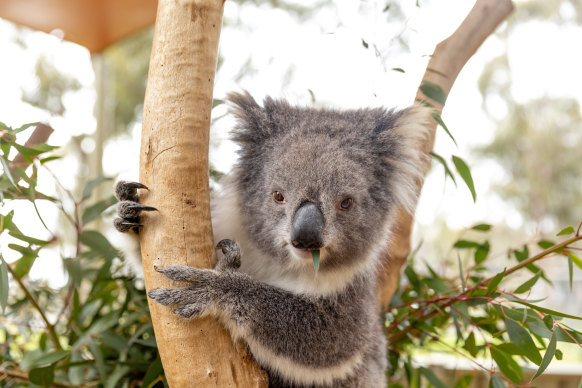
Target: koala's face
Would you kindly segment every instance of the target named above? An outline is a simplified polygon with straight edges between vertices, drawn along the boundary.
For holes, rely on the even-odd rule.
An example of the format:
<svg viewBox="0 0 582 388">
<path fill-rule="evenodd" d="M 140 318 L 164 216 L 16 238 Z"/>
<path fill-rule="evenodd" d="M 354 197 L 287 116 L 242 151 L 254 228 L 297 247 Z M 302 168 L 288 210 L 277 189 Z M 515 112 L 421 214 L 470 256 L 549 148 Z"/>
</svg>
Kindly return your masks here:
<svg viewBox="0 0 582 388">
<path fill-rule="evenodd" d="M 400 169 L 404 156 L 401 135 L 393 130 L 402 112 L 394 113 L 381 110 L 338 111 L 291 107 L 288 103 L 266 99 L 264 108 L 259 106 L 249 95 L 233 95 L 230 100 L 238 107 L 235 111 L 240 121 L 234 137 L 241 145 L 240 158 L 235 170 L 240 197 L 243 220 L 252 241 L 273 259 L 291 267 L 313 266 L 311 250 L 319 249 L 321 253 L 320 272 L 353 265 L 360 260 L 365 260 L 373 246 L 386 243 L 390 218 L 397 206 L 403 206 L 401 197 L 409 190 L 415 176 L 404 182 L 402 178 L 405 174 Z M 408 186 L 405 191 L 397 185 Z"/>
</svg>

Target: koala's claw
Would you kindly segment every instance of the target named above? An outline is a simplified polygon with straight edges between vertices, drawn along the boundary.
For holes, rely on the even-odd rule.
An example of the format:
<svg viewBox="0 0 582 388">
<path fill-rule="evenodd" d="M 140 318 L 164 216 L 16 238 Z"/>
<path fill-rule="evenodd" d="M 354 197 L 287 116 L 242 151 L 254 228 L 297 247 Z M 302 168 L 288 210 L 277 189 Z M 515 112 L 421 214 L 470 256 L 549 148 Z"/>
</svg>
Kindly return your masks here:
<svg viewBox="0 0 582 388">
<path fill-rule="evenodd" d="M 117 182 L 115 189 L 115 195 L 120 201 L 129 200 L 135 202 L 138 200 L 137 191 L 139 189 L 144 189 L 149 190 L 149 188 L 141 183 L 136 182 L 122 181 Z"/>
<path fill-rule="evenodd" d="M 215 267 L 218 270 L 234 270 L 238 269 L 241 265 L 241 254 L 239 245 L 235 241 L 228 239 L 224 239 L 217 244 L 216 249 L 221 249 L 225 257 L 219 259 Z"/>
<path fill-rule="evenodd" d="M 125 200 L 118 203 L 118 214 L 121 218 L 128 219 L 138 218 L 142 211 L 157 211 L 156 207 L 141 205 L 133 201 Z"/>
<path fill-rule="evenodd" d="M 117 207 L 119 218 L 114 219 L 114 225 L 117 230 L 124 233 L 132 230 L 136 233 L 139 233 L 139 228 L 143 226 L 140 221 L 140 213 L 143 211 L 153 211 L 158 210 L 151 206 L 146 206 L 138 204 L 138 189 L 148 189 L 147 186 L 137 182 L 119 181 L 115 188 L 115 195 L 120 201 Z"/>
<path fill-rule="evenodd" d="M 116 218 L 114 221 L 114 225 L 116 229 L 120 232 L 124 233 L 127 232 L 132 229 L 139 229 L 137 228 L 144 226 L 138 222 L 134 222 L 121 218 Z"/>
</svg>

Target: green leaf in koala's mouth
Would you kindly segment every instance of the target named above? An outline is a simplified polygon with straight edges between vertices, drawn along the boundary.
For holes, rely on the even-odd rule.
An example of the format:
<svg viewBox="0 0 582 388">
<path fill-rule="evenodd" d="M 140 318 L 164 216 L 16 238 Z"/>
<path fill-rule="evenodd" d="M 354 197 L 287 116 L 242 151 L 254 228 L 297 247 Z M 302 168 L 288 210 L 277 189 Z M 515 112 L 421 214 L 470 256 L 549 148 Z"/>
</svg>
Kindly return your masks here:
<svg viewBox="0 0 582 388">
<path fill-rule="evenodd" d="M 319 266 L 320 254 L 320 250 L 312 250 L 312 256 L 315 272 L 316 273 L 318 272 Z"/>
</svg>

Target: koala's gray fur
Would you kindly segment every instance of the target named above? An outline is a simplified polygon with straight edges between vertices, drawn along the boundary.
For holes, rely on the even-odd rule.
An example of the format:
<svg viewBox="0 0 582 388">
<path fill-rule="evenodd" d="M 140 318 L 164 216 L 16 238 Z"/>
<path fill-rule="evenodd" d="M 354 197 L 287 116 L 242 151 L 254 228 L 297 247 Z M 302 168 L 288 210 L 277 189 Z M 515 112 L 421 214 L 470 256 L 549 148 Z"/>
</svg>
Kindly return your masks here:
<svg viewBox="0 0 582 388">
<path fill-rule="evenodd" d="M 239 159 L 232 173 L 224 182 L 224 192 L 213 202 L 213 225 L 216 240 L 225 254 L 213 270 L 174 266 L 159 270 L 171 279 L 192 282 L 188 288 L 151 290 L 149 296 L 162 304 L 179 306 L 175 312 L 187 317 L 210 314 L 219 318 L 234 338 L 244 338 L 257 362 L 269 372 L 270 387 L 385 387 L 386 343 L 376 309 L 376 271 L 389 239 L 392 220 L 398 206 L 413 212 L 416 201 L 416 188 L 421 182 L 427 155 L 420 150 L 432 118 L 429 109 L 419 106 L 397 111 L 383 109 L 337 110 L 295 107 L 284 101 L 266 98 L 262 107 L 248 94 L 230 94 L 229 99 L 238 122 L 232 137 L 241 145 Z M 295 232 L 297 211 L 308 202 L 321 220 L 316 229 L 321 256 L 319 271 L 315 273 L 309 248 L 295 248 L 291 236 Z M 285 201 L 275 201 L 273 192 L 279 192 Z"/>
</svg>

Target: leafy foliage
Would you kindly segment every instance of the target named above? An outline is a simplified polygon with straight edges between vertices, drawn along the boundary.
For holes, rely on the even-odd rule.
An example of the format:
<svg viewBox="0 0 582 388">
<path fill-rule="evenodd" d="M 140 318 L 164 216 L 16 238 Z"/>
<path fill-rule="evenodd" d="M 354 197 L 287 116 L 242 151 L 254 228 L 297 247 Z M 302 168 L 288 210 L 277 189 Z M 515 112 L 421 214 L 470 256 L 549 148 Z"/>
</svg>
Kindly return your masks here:
<svg viewBox="0 0 582 388">
<path fill-rule="evenodd" d="M 16 224 L 15 210 L 0 213 L 0 233 L 4 239 L 9 236 L 16 242 L 7 245 L 8 250 L 17 259 L 9 264 L 0 254 L 0 307 L 5 311 L 0 321 L 0 373 L 3 377 L 0 387 L 33 386 L 83 387 L 88 386 L 119 387 L 140 385 L 145 387 L 166 386 L 156 345 L 144 288 L 140 281 L 128 276 L 118 275 L 122 256 L 99 231 L 92 229 L 91 223 L 117 201 L 113 197 L 98 201 L 91 201 L 93 188 L 108 179 L 100 177 L 88 183 L 78 199 L 67 191 L 64 198 L 55 198 L 35 190 L 39 174 L 52 175 L 45 164 L 55 159 L 55 155 L 50 156 L 55 147 L 44 145 L 27 147 L 17 142 L 17 134 L 31 125 L 15 129 L 0 123 L 0 158 L 4 167 L 0 182 L 0 198 L 4 201 L 17 202 L 16 211 L 27 203 L 35 208 L 38 201 L 46 202 L 56 207 L 72 227 L 73 235 L 49 229 L 50 239 L 31 236 Z M 52 250 L 56 254 L 56 245 L 60 246 L 62 265 L 67 275 L 67 283 L 59 289 L 53 289 L 43 282 L 31 280 L 29 272 L 43 250 Z M 17 165 L 12 157 L 11 149 L 15 149 L 31 166 Z M 44 223 L 37 210 L 39 220 Z"/>
<path fill-rule="evenodd" d="M 541 240 L 536 245 L 540 252 L 530 256 L 528 244 L 508 253 L 508 259 L 513 261 L 513 266 L 491 276 L 486 265 L 490 258 L 490 244 L 487 240 L 475 241 L 461 238 L 453 244 L 459 261 L 459 277 L 448 277 L 439 274 L 427 263 L 425 272 L 417 271 L 412 259 L 406 266 L 402 283 L 385 315 L 386 331 L 389 341 L 390 387 L 401 387 L 404 381 L 411 387 L 422 386 L 423 379 L 433 387 L 468 386 L 468 375 L 455 382 L 443 382 L 435 373 L 413 362 L 420 350 L 452 353 L 468 359 L 477 367 L 490 376 L 490 387 L 522 386 L 540 376 L 554 358 L 561 359 L 558 343 L 573 343 L 582 348 L 582 333 L 566 324 L 564 319 L 582 320 L 582 318 L 543 307 L 525 295 L 540 279 L 549 282 L 542 268 L 535 264 L 541 259 L 568 260 L 574 249 L 573 244 L 582 239 L 581 228 L 567 227 L 557 234 L 568 237 L 557 243 Z M 528 270 L 534 273 L 533 277 L 516 286 L 510 277 L 514 273 Z M 479 224 L 470 229 L 485 234 L 491 230 L 491 225 Z M 533 366 L 535 373 L 530 379 L 526 379 L 524 371 Z M 463 264 L 462 256 L 470 259 L 470 264 Z M 487 359 L 493 360 L 493 365 L 483 362 Z"/>
</svg>

